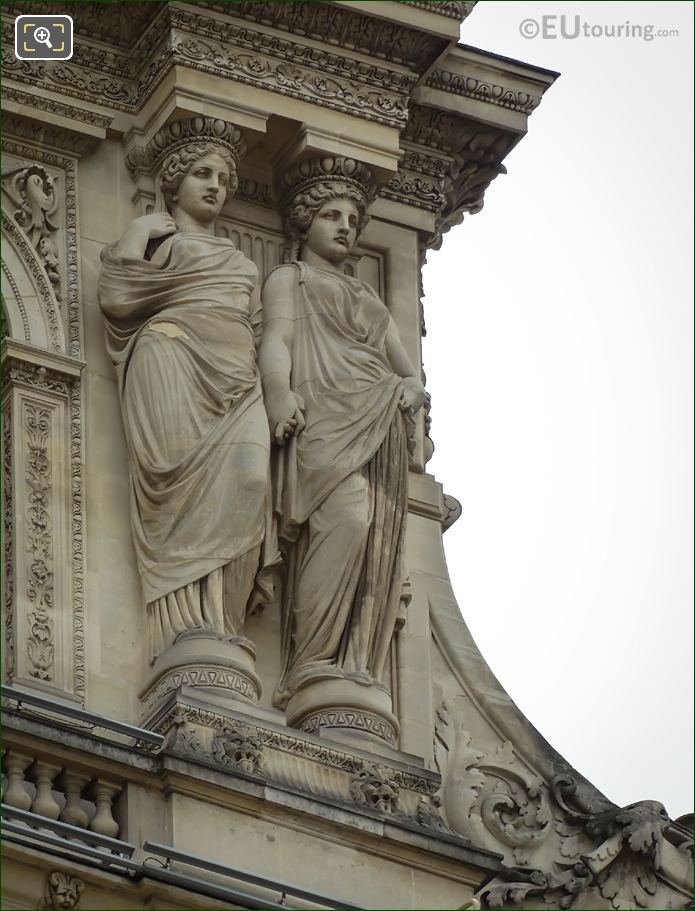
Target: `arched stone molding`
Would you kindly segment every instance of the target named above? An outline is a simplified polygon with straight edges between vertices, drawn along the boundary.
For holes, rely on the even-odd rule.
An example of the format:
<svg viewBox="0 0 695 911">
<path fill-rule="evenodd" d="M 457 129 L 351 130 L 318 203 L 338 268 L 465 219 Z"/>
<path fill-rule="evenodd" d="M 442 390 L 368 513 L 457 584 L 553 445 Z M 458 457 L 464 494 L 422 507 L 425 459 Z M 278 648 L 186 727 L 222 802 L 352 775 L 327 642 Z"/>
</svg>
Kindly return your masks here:
<svg viewBox="0 0 695 911">
<path fill-rule="evenodd" d="M 23 138 L 7 135 L 3 143 L 2 204 L 3 267 L 2 274 L 3 311 L 6 321 L 5 334 L 32 346 L 78 358 L 82 352 L 82 321 L 79 295 L 77 201 L 77 158 L 36 146 Z M 33 185 L 34 195 L 16 177 L 23 171 L 43 179 L 42 186 Z M 47 190 L 51 200 L 44 198 Z"/>
<path fill-rule="evenodd" d="M 59 304 L 47 275 L 37 253 L 25 234 L 3 204 L 2 213 L 2 282 L 3 314 L 6 322 L 5 331 L 7 336 L 39 348 L 61 353 L 65 351 L 65 333 Z"/>
</svg>

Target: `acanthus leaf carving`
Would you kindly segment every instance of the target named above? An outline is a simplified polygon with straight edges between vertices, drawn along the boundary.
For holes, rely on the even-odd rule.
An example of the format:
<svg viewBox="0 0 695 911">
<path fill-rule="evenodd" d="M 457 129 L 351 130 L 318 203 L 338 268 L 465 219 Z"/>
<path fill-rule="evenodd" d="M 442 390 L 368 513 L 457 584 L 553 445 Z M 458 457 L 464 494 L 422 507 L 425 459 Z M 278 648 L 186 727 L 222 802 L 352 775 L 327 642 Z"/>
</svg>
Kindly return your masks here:
<svg viewBox="0 0 695 911">
<path fill-rule="evenodd" d="M 443 702 L 437 712 L 435 731 L 435 755 L 442 777 L 442 802 L 447 820 L 454 830 L 478 844 L 493 850 L 499 850 L 501 845 L 505 846 L 510 857 L 516 864 L 527 865 L 534 848 L 546 840 L 551 830 L 551 818 L 547 789 L 538 777 L 528 773 L 520 764 L 509 741 L 490 754 L 474 747 L 471 733 L 465 729 L 461 714 Z"/>
<path fill-rule="evenodd" d="M 59 226 L 57 215 L 61 198 L 56 191 L 56 179 L 39 164 L 31 164 L 3 176 L 3 182 L 16 207 L 13 216 L 16 222 L 21 228 L 36 251 L 54 291 L 55 296 L 58 301 L 62 300 L 61 280 L 56 239 Z"/>
<path fill-rule="evenodd" d="M 620 809 L 585 783 L 580 788 L 574 777 L 564 772 L 555 776 L 550 785 L 523 769 L 508 742 L 489 755 L 473 747 L 470 733 L 460 724 L 461 718 L 444 704 L 437 713 L 435 751 L 442 776 L 443 809 L 452 828 L 479 846 L 502 852 L 509 867 L 477 893 L 483 908 L 537 908 L 542 904 L 565 909 L 592 907 L 604 900 L 613 911 L 662 907 L 680 907 L 680 893 L 672 889 L 668 905 L 655 904 L 661 886 L 659 871 L 663 868 L 662 851 L 668 847 L 679 858 L 682 835 L 659 802 L 645 800 Z M 669 886 L 679 879 L 670 872 Z"/>
</svg>

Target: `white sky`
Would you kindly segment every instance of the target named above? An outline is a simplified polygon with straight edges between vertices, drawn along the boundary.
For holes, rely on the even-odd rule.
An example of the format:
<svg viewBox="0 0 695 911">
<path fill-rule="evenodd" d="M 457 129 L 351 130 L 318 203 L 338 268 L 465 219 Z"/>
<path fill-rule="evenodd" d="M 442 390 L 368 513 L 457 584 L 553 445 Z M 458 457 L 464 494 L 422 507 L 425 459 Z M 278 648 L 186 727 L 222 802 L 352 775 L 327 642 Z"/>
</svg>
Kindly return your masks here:
<svg viewBox="0 0 695 911">
<path fill-rule="evenodd" d="M 692 606 L 693 504 L 692 112 L 693 6 L 686 2 L 635 3 L 481 2 L 461 28 L 464 43 L 562 72 L 529 122 L 529 133 L 505 161 L 509 172 L 488 189 L 484 210 L 447 234 L 441 252 L 429 254 L 425 275 L 425 366 L 432 398 L 433 436 L 437 450 L 428 468 L 463 504 L 463 517 L 444 535 L 448 562 L 459 605 L 488 663 L 520 708 L 565 758 L 618 804 L 657 798 L 674 817 L 693 810 Z M 525 39 L 518 30 L 521 20 L 562 13 L 592 24 L 637 23 L 679 29 L 679 36 L 645 41 L 638 38 Z"/>
</svg>

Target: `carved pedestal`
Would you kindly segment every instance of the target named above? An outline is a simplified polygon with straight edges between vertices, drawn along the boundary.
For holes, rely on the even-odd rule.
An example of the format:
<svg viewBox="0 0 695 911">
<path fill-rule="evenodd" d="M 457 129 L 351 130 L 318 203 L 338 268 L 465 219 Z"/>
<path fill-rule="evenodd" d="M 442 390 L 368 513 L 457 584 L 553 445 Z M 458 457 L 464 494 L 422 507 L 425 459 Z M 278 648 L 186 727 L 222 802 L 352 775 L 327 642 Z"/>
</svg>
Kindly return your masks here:
<svg viewBox="0 0 695 911">
<path fill-rule="evenodd" d="M 247 639 L 240 637 L 227 641 L 219 640 L 202 629 L 198 634 L 190 633 L 179 638 L 174 644 L 154 661 L 149 682 L 141 693 L 144 723 L 148 725 L 168 698 L 183 687 L 189 688 L 214 705 L 227 706 L 255 704 L 261 695 L 261 683 L 254 670 L 255 652 L 253 644 Z"/>
<path fill-rule="evenodd" d="M 393 747 L 397 745 L 399 725 L 392 711 L 392 701 L 388 689 L 380 684 L 365 685 L 353 679 L 329 677 L 312 680 L 299 689 L 289 701 L 286 715 L 288 725 L 313 734 L 327 733 L 348 736 L 357 741 L 375 742 Z"/>
</svg>

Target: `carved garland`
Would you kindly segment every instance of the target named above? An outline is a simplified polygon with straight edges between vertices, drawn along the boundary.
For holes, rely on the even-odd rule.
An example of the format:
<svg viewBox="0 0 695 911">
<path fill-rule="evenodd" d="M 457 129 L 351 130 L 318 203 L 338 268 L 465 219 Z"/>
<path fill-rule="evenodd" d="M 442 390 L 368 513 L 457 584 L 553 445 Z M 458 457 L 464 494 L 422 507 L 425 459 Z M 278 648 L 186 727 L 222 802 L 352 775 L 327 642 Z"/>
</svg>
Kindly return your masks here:
<svg viewBox="0 0 695 911">
<path fill-rule="evenodd" d="M 6 670 L 8 682 L 12 682 L 15 664 L 15 645 L 13 615 L 13 608 L 15 585 L 13 543 L 13 470 L 12 407 L 11 398 L 9 395 L 3 405 L 2 417 L 3 425 L 3 521 L 4 540 L 3 544 L 4 574 L 4 610 Z"/>
<path fill-rule="evenodd" d="M 28 412 L 25 424 L 30 454 L 27 464 L 28 524 L 29 532 L 27 540 L 32 557 L 27 588 L 28 600 L 34 605 L 30 622 L 29 657 L 40 679 L 53 679 L 42 672 L 52 673 L 52 618 L 53 600 L 50 537 L 50 515 L 48 511 L 46 493 L 50 489 L 51 479 L 44 437 L 46 415 Z M 83 536 L 81 387 L 78 379 L 68 383 L 63 376 L 43 367 L 29 367 L 10 357 L 5 364 L 6 382 L 59 393 L 66 398 L 70 414 L 71 534 L 73 665 L 73 689 L 80 702 L 85 703 Z M 12 558 L 11 540 L 14 532 L 12 518 L 12 464 L 11 459 L 12 433 L 10 401 L 8 397 L 4 414 L 5 513 L 4 517 L 6 570 L 9 574 L 10 583 L 5 592 L 6 640 L 9 655 L 14 655 L 14 635 L 12 620 L 14 581 L 11 568 Z"/>
<path fill-rule="evenodd" d="M 54 660 L 54 624 L 53 555 L 51 538 L 52 524 L 49 501 L 52 484 L 51 467 L 47 451 L 48 438 L 51 427 L 51 412 L 47 408 L 26 404 L 24 410 L 23 421 L 27 444 L 26 473 L 26 493 L 27 549 L 31 556 L 28 572 L 26 591 L 29 604 L 27 651 L 32 668 L 30 674 L 42 680 L 52 680 Z"/>
<path fill-rule="evenodd" d="M 85 683 L 84 587 L 83 509 L 82 494 L 82 396 L 81 383 L 75 382 L 70 385 L 69 407 L 70 411 L 70 444 L 71 502 L 71 551 L 72 573 L 73 665 L 73 685 L 75 694 L 84 706 L 86 700 Z"/>
</svg>

